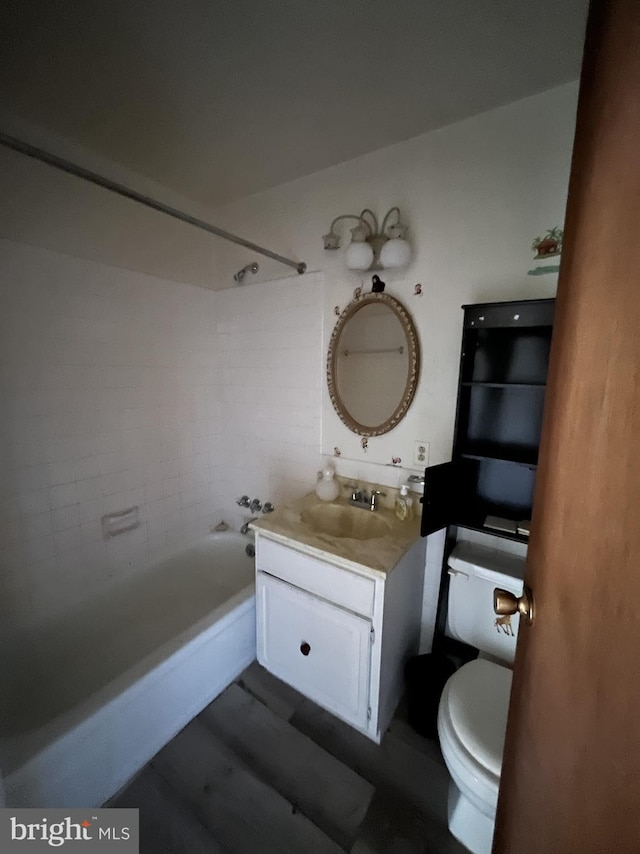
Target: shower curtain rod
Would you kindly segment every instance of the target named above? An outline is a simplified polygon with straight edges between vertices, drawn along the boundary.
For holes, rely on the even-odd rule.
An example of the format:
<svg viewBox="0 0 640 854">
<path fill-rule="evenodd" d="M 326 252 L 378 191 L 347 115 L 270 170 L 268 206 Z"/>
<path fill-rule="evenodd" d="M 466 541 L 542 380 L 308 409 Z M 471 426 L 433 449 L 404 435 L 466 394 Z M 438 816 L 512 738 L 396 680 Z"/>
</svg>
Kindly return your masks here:
<svg viewBox="0 0 640 854">
<path fill-rule="evenodd" d="M 306 271 L 306 263 L 292 260 L 262 247 L 254 243 L 209 223 L 163 203 L 53 154 L 0 131 L 0 144 L 10 149 L 26 155 L 103 188 L 217 236 L 270 258 L 295 269 L 300 275 Z"/>
</svg>

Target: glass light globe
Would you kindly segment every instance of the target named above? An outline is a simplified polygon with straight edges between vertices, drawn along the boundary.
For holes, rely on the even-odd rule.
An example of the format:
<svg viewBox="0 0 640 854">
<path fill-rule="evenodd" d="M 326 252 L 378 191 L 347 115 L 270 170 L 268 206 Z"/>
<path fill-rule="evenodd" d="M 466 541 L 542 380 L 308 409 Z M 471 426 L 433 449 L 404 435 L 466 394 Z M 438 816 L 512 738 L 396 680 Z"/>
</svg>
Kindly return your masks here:
<svg viewBox="0 0 640 854">
<path fill-rule="evenodd" d="M 374 256 L 373 248 L 366 242 L 355 241 L 349 245 L 345 253 L 345 262 L 348 269 L 355 270 L 368 270 L 373 262 Z"/>
<path fill-rule="evenodd" d="M 409 243 L 404 239 L 399 237 L 390 239 L 383 245 L 380 255 L 380 262 L 383 268 L 388 269 L 401 268 L 407 266 L 411 259 L 411 248 Z"/>
</svg>

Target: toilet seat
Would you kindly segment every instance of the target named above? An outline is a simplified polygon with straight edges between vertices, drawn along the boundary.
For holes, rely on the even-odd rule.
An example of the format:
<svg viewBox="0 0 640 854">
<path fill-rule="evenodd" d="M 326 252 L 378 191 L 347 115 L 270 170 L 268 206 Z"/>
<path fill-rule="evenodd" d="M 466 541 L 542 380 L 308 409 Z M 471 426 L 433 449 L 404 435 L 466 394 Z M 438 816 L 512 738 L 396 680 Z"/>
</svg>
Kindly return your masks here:
<svg viewBox="0 0 640 854">
<path fill-rule="evenodd" d="M 443 755 L 452 777 L 463 794 L 487 817 L 494 817 L 497 801 L 512 675 L 509 669 L 485 660 L 478 659 L 464 665 L 447 681 L 440 703 L 438 718 L 438 731 Z"/>
</svg>

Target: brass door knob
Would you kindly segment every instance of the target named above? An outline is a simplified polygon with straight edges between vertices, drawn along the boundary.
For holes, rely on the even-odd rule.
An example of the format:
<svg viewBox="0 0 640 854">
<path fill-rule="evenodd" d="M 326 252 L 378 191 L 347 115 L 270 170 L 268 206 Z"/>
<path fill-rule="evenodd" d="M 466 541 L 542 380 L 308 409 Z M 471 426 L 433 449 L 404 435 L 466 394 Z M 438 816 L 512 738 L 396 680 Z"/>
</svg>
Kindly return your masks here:
<svg viewBox="0 0 640 854">
<path fill-rule="evenodd" d="M 526 620 L 529 625 L 533 624 L 535 612 L 533 595 L 530 589 L 525 586 L 521 596 L 517 597 L 509 591 L 499 588 L 494 588 L 494 612 L 498 615 L 513 615 L 518 613 Z"/>
</svg>

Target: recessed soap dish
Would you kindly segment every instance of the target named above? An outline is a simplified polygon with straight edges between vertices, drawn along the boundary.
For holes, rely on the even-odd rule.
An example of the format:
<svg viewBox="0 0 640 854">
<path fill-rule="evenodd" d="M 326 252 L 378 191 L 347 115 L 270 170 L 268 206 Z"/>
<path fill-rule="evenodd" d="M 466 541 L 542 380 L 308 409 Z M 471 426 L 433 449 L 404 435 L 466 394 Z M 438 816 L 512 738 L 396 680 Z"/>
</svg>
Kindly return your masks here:
<svg viewBox="0 0 640 854">
<path fill-rule="evenodd" d="M 102 518 L 102 527 L 104 538 L 120 535 L 136 528 L 140 525 L 139 516 L 139 508 L 137 505 L 115 513 L 105 514 Z"/>
</svg>

